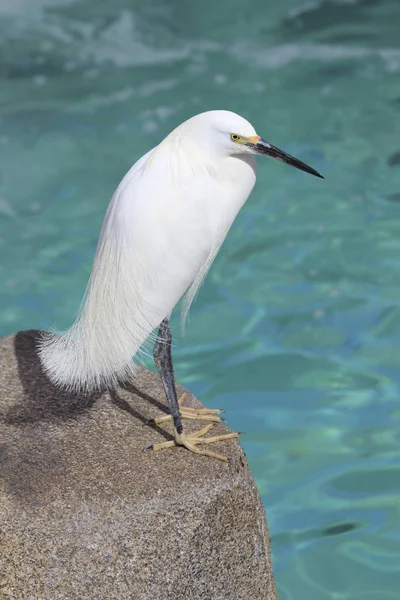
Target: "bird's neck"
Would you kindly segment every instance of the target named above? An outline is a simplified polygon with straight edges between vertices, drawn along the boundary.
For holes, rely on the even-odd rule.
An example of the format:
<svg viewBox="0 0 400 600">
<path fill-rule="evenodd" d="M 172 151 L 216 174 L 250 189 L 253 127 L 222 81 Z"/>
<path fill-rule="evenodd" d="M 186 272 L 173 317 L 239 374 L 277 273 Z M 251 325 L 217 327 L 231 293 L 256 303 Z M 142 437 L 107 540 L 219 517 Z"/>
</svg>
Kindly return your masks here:
<svg viewBox="0 0 400 600">
<path fill-rule="evenodd" d="M 181 181 L 188 179 L 192 179 L 197 173 L 205 171 L 211 175 L 217 172 L 224 158 L 216 154 L 214 149 L 209 150 L 186 135 L 179 128 L 166 137 L 154 151 L 154 159 L 162 161 L 167 164 L 172 177 L 177 178 Z"/>
</svg>

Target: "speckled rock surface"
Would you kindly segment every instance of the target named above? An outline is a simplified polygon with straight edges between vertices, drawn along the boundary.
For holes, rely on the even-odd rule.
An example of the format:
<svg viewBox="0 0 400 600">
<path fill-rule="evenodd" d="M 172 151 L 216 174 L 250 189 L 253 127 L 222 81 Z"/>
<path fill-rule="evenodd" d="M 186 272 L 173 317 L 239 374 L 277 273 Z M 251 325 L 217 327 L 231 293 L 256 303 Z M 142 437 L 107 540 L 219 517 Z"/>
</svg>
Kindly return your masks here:
<svg viewBox="0 0 400 600">
<path fill-rule="evenodd" d="M 237 441 L 215 445 L 232 459 L 231 465 L 193 454 L 181 448 L 157 453 L 141 451 L 145 445 L 169 437 L 168 430 L 144 425 L 148 419 L 165 411 L 165 400 L 158 376 L 142 368 L 132 386 L 111 393 L 86 397 L 72 397 L 56 389 L 43 376 L 35 349 L 38 332 L 30 331 L 0 339 L 0 595 L 1 599 L 64 600 L 272 600 L 277 598 L 270 560 L 268 531 L 263 507 L 247 466 L 245 455 Z M 201 404 L 188 393 L 187 406 Z M 199 422 L 186 425 L 187 430 L 198 428 Z M 219 424 L 214 431 L 225 430 Z"/>
</svg>

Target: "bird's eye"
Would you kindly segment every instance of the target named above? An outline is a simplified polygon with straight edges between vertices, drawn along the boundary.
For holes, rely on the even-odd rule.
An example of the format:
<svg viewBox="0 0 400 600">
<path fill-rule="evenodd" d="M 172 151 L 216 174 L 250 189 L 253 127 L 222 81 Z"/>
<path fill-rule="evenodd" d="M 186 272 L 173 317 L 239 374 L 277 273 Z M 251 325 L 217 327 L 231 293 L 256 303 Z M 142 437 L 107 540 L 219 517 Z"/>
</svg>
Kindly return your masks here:
<svg viewBox="0 0 400 600">
<path fill-rule="evenodd" d="M 237 134 L 231 134 L 231 136 L 230 136 L 233 141 L 238 141 L 240 138 L 241 137 Z"/>
</svg>

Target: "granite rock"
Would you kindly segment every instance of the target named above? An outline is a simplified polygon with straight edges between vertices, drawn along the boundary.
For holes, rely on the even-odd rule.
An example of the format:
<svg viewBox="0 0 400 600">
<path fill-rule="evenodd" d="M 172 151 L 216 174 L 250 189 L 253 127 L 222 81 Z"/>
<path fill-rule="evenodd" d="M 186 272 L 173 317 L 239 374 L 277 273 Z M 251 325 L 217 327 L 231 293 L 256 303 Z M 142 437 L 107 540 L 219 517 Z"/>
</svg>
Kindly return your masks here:
<svg viewBox="0 0 400 600">
<path fill-rule="evenodd" d="M 141 367 L 133 382 L 112 392 L 85 396 L 72 396 L 57 389 L 43 375 L 36 351 L 38 331 L 26 331 L 0 339 L 0 599 L 64 600 L 277 600 L 264 509 L 247 465 L 245 454 L 238 441 L 223 442 L 215 448 L 231 457 L 229 464 L 193 454 L 182 448 L 158 452 L 142 451 L 147 444 L 170 438 L 169 427 L 148 426 L 148 420 L 167 411 L 159 376 Z M 198 400 L 188 393 L 187 406 L 201 406 Z M 198 428 L 199 422 L 187 424 L 187 430 Z M 214 431 L 227 431 L 223 425 L 217 425 Z"/>
</svg>

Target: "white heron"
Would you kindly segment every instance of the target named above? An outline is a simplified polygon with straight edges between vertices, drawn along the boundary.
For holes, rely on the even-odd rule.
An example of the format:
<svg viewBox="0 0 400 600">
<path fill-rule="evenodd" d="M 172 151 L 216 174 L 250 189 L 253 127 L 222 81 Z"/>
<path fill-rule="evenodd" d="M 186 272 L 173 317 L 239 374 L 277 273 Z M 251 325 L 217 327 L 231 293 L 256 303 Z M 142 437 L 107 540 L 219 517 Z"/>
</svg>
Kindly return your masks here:
<svg viewBox="0 0 400 600">
<path fill-rule="evenodd" d="M 232 438 L 239 434 L 205 437 L 212 424 L 193 434 L 184 434 L 182 426 L 182 418 L 218 421 L 219 410 L 199 411 L 183 408 L 176 395 L 171 350 L 170 314 L 184 294 L 183 315 L 184 320 L 195 296 L 237 214 L 250 195 L 256 180 L 256 161 L 254 155 L 266 155 L 322 178 L 317 171 L 262 139 L 248 121 L 233 112 L 216 110 L 196 115 L 178 126 L 157 146 L 148 152 L 136 162 L 122 180 L 114 194 L 103 222 L 92 271 L 83 303 L 74 324 L 64 333 L 46 332 L 41 341 L 39 352 L 44 371 L 54 384 L 72 391 L 110 388 L 134 375 L 134 358 L 154 330 L 159 328 L 154 348 L 154 359 L 163 383 L 173 422 L 174 441 L 152 445 L 154 450 L 179 445 L 184 446 L 193 452 L 226 460 L 222 455 L 206 450 L 203 446 L 208 443 Z"/>
</svg>

